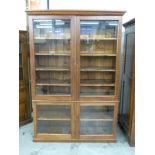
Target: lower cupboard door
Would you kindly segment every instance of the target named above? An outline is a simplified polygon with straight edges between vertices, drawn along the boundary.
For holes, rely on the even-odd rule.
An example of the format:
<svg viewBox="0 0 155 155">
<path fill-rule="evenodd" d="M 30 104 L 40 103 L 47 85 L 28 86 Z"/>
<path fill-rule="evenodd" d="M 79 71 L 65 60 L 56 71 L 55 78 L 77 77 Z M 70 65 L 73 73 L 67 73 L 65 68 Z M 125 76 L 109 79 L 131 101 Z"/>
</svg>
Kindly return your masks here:
<svg viewBox="0 0 155 155">
<path fill-rule="evenodd" d="M 55 135 L 59 136 L 64 135 L 71 135 L 71 106 L 69 105 L 37 105 L 37 134 L 44 135 Z"/>
<path fill-rule="evenodd" d="M 108 137 L 106 136 L 113 137 L 114 131 L 113 126 L 114 128 L 114 106 L 97 106 L 91 105 L 87 106 L 85 105 L 81 105 L 80 108 L 80 138 L 88 138 L 89 140 L 89 136 L 91 139 L 92 137 L 93 136 L 98 139 L 99 138 Z"/>
</svg>

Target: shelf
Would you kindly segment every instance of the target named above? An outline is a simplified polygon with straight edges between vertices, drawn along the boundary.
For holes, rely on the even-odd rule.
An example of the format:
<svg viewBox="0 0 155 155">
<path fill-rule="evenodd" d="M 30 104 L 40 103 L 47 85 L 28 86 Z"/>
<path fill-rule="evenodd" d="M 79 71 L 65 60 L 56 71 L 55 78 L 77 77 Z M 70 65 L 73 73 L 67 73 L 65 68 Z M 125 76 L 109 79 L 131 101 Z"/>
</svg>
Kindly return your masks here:
<svg viewBox="0 0 155 155">
<path fill-rule="evenodd" d="M 111 84 L 113 83 L 114 85 L 114 81 L 110 79 L 110 80 L 94 79 L 82 79 L 80 80 L 81 84 L 85 84 L 98 83 Z"/>
<path fill-rule="evenodd" d="M 38 106 L 37 120 L 49 120 L 62 121 L 60 120 L 65 121 L 65 120 L 67 121 L 71 120 L 70 110 L 69 106 L 40 106 L 39 108 Z"/>
<path fill-rule="evenodd" d="M 62 81 L 58 80 L 40 80 L 36 82 L 36 85 L 39 86 L 70 86 L 70 85 L 69 81 L 64 81 L 60 80 Z"/>
<path fill-rule="evenodd" d="M 115 83 L 110 80 L 111 81 L 105 80 L 91 80 L 87 79 L 89 80 L 80 80 L 80 86 L 115 86 Z"/>
<path fill-rule="evenodd" d="M 70 36 L 60 37 L 55 36 L 53 37 L 37 37 L 33 38 L 36 40 L 34 41 L 41 40 L 69 40 L 70 38 Z"/>
<path fill-rule="evenodd" d="M 37 93 L 37 95 L 49 96 L 50 98 L 51 94 L 53 96 L 58 96 L 56 97 L 63 96 L 67 96 L 67 97 L 71 96 L 70 93 L 66 94 L 67 93 L 51 93 L 45 94 L 41 93 Z"/>
<path fill-rule="evenodd" d="M 117 70 L 113 69 L 104 68 L 96 67 L 91 68 L 87 67 L 84 67 L 79 70 L 81 71 L 92 71 L 99 72 L 97 71 L 104 72 L 115 72 Z"/>
<path fill-rule="evenodd" d="M 99 52 L 93 51 L 95 52 L 81 52 L 80 56 L 104 56 L 115 57 L 117 55 L 115 54 L 108 54 L 108 52 L 102 51 L 104 52 Z"/>
<path fill-rule="evenodd" d="M 114 40 L 114 41 L 118 39 L 116 38 L 107 38 L 102 36 L 96 35 L 90 35 L 92 36 L 86 35 L 81 35 L 80 38 L 82 40 L 108 40 L 106 41 L 110 40 L 110 41 Z"/>
<path fill-rule="evenodd" d="M 40 117 L 36 120 L 43 121 L 43 120 L 46 121 L 46 120 L 49 121 L 71 121 L 71 119 L 69 118 L 46 118 Z"/>
<path fill-rule="evenodd" d="M 63 68 L 49 67 L 38 67 L 37 66 L 36 71 L 69 71 L 71 69 L 67 68 Z"/>
<path fill-rule="evenodd" d="M 91 86 L 89 87 L 94 86 L 115 86 L 115 84 L 102 84 L 98 83 L 100 84 L 92 83 L 90 84 L 80 84 L 80 86 Z"/>
<path fill-rule="evenodd" d="M 52 83 L 54 84 L 48 83 L 38 83 L 35 85 L 40 86 L 70 86 L 70 84 L 69 84 L 63 83 L 65 84 L 61 83 Z"/>
<path fill-rule="evenodd" d="M 44 51 L 40 51 L 42 52 L 35 53 L 35 55 L 42 56 L 70 56 L 71 54 L 70 53 L 65 51 L 65 53 L 63 50 L 63 53 L 58 53 L 55 51 L 48 51 L 50 52 Z"/>
<path fill-rule="evenodd" d="M 39 95 L 44 95 L 45 97 L 45 95 L 49 96 L 47 95 L 58 96 L 69 96 L 71 95 L 70 91 L 70 87 L 69 86 L 59 85 L 54 85 L 54 88 L 53 85 L 47 85 L 49 86 L 45 85 L 36 85 L 36 94 Z"/>
<path fill-rule="evenodd" d="M 70 128 L 71 124 L 70 126 L 70 121 L 56 121 L 52 120 L 54 121 L 49 120 L 45 121 L 43 120 L 38 120 L 37 125 L 37 129 L 38 133 L 45 134 L 69 134 L 71 133 Z"/>
<path fill-rule="evenodd" d="M 114 96 L 114 91 L 112 92 L 107 93 L 103 92 L 80 92 L 80 96 L 82 97 L 83 96 L 97 96 L 101 97 L 106 96 Z"/>
<path fill-rule="evenodd" d="M 80 120 L 87 121 L 92 121 L 90 120 L 95 121 L 113 121 L 113 109 L 111 112 L 110 110 L 108 111 L 100 109 L 102 108 L 98 109 L 92 108 L 91 109 L 88 107 L 81 107 L 80 113 L 81 117 L 80 115 Z"/>
<path fill-rule="evenodd" d="M 113 121 L 113 119 L 80 119 L 80 121 Z"/>
</svg>

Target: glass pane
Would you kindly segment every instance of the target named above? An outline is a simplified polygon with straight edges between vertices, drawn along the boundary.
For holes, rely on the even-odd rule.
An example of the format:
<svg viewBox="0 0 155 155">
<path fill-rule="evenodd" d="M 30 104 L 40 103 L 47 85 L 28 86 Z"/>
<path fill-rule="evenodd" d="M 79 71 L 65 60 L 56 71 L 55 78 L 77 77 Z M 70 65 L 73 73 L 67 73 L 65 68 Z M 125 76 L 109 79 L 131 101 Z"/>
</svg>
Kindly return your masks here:
<svg viewBox="0 0 155 155">
<path fill-rule="evenodd" d="M 114 95 L 115 86 L 115 82 L 116 60 L 116 55 L 117 35 L 117 31 L 118 21 L 108 21 L 100 20 L 98 21 L 81 21 L 80 24 L 80 45 L 81 43 L 80 50 L 80 94 L 81 96 L 86 95 L 96 95 L 94 96 L 103 95 Z"/>
<path fill-rule="evenodd" d="M 70 20 L 58 20 L 54 19 L 52 20 L 34 20 L 34 33 L 35 47 L 36 77 L 36 94 L 39 95 L 70 95 L 71 93 L 70 88 L 71 90 L 70 81 L 70 57 L 71 51 L 70 46 L 71 48 L 70 29 Z"/>
<path fill-rule="evenodd" d="M 81 96 L 86 95 L 86 96 L 89 95 L 93 96 L 94 95 L 99 95 L 97 96 L 106 95 L 114 95 L 114 87 L 110 86 L 111 87 L 101 86 L 81 86 L 80 88 L 80 92 Z"/>
<path fill-rule="evenodd" d="M 70 94 L 70 88 L 66 86 L 67 87 L 63 86 L 54 86 L 57 84 L 53 84 L 53 86 L 50 86 L 48 83 L 46 87 L 46 85 L 44 86 L 45 85 L 36 86 L 36 93 L 39 95 L 48 95 L 52 94 L 55 95 L 59 95 Z"/>
<path fill-rule="evenodd" d="M 93 57 L 84 56 L 86 57 L 82 56 L 81 57 L 81 71 L 90 71 L 88 70 L 95 71 L 115 71 L 115 58 L 111 57 L 99 57 L 91 56 Z"/>
<path fill-rule="evenodd" d="M 99 135 L 112 134 L 113 124 L 114 111 L 114 107 L 110 106 L 81 106 L 80 111 L 80 134 L 85 135 Z"/>
<path fill-rule="evenodd" d="M 64 106 L 46 105 L 39 105 L 41 106 L 37 106 L 37 119 L 38 133 L 55 134 L 71 134 L 71 111 L 70 106 Z"/>
</svg>

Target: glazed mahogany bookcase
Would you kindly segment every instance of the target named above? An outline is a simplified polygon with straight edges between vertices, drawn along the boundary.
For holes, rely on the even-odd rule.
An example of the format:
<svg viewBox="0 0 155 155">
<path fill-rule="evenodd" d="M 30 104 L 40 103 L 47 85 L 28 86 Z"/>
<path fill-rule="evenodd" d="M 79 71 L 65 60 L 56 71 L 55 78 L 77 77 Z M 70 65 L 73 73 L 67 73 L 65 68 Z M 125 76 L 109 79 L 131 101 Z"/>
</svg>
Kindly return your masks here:
<svg viewBox="0 0 155 155">
<path fill-rule="evenodd" d="M 120 71 L 119 61 L 120 61 L 121 34 L 122 22 L 122 15 L 126 12 L 122 11 L 97 11 L 61 10 L 31 11 L 27 11 L 29 24 L 30 51 L 31 65 L 32 95 L 34 123 L 34 141 L 116 141 L 117 112 L 118 108 L 119 77 Z"/>
</svg>

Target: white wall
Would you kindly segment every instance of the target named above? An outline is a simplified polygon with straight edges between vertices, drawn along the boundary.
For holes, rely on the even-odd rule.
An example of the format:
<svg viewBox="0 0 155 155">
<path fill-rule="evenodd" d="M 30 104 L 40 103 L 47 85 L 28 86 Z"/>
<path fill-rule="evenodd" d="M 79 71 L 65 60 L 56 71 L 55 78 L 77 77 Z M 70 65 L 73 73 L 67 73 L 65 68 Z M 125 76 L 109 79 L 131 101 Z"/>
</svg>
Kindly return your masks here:
<svg viewBox="0 0 155 155">
<path fill-rule="evenodd" d="M 18 3 L 18 16 L 17 14 L 18 18 L 18 29 L 21 30 L 26 30 L 26 24 L 27 26 L 26 22 L 27 24 L 26 14 L 25 9 L 26 11 L 26 0 L 18 0 L 17 3 L 18 1 L 17 5 Z"/>
<path fill-rule="evenodd" d="M 68 9 L 75 10 L 73 9 L 82 10 L 123 10 L 127 11 L 125 15 L 123 17 L 123 23 L 135 17 L 135 11 L 136 9 L 134 7 L 134 1 L 132 0 L 124 1 L 126 0 L 50 0 L 50 9 Z M 18 0 L 18 4 L 20 13 L 19 29 L 24 30 L 26 30 L 26 12 L 25 14 L 26 6 L 26 0 Z"/>
<path fill-rule="evenodd" d="M 135 9 L 134 8 L 134 1 L 132 0 L 124 1 L 126 0 L 50 0 L 50 9 L 68 9 L 89 10 L 120 10 L 127 11 L 126 15 L 124 15 L 123 20 L 123 22 L 125 22 L 133 18 L 134 18 Z"/>
</svg>

